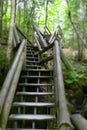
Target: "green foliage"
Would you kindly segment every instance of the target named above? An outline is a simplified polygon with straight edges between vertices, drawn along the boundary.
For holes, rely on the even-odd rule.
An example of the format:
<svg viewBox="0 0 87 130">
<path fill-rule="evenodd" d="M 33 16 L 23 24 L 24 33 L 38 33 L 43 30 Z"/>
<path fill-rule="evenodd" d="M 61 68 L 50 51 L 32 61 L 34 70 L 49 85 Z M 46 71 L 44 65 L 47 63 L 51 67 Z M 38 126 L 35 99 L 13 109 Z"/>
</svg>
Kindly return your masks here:
<svg viewBox="0 0 87 130">
<path fill-rule="evenodd" d="M 71 90 L 75 91 L 82 88 L 83 86 L 87 84 L 87 78 L 85 74 L 83 73 L 81 72 L 83 71 L 79 71 L 79 73 L 76 69 L 72 71 L 66 73 L 66 76 L 64 80 L 65 85 L 67 89 L 73 89 Z"/>
</svg>

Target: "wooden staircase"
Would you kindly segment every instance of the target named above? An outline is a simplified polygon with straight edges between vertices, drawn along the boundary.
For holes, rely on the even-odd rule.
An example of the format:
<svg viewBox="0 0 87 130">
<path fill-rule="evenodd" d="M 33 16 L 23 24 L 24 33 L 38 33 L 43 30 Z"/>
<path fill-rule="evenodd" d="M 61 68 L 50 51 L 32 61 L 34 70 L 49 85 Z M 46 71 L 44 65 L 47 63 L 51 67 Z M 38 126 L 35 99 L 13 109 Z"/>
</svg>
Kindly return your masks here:
<svg viewBox="0 0 87 130">
<path fill-rule="evenodd" d="M 56 36 L 55 37 L 56 29 L 54 32 L 48 42 L 46 40 L 37 28 L 34 25 L 34 29 L 35 33 L 33 34 L 35 42 L 35 43 L 37 47 L 31 46 L 32 44 L 27 38 L 24 34 L 17 26 L 14 27 L 15 31 L 13 39 L 14 49 L 17 49 L 17 51 L 12 64 L 8 72 L 2 87 L 0 94 L 0 130 L 73 130 L 73 128 L 69 112 L 67 105 L 65 93 L 65 89 L 64 85 L 62 72 L 61 59 L 64 60 L 61 57 L 60 43 Z M 50 60 L 52 60 L 51 64 L 52 68 L 52 70 L 48 69 L 44 69 L 49 67 Z M 77 118 L 79 117 L 73 117 L 72 119 L 76 123 L 75 118 L 79 119 Z M 28 43 L 27 49 L 25 49 L 26 45 L 27 41 Z M 85 130 L 83 127 L 82 122 L 81 127 L 83 128 L 80 130 Z M 21 37 L 19 38 L 18 34 L 16 33 L 20 33 Z M 38 48 L 37 53 L 35 52 L 36 48 Z M 84 119 L 82 117 L 80 121 Z M 25 64 L 25 60 L 26 62 L 26 67 Z M 24 69 L 21 68 L 23 67 Z"/>
<path fill-rule="evenodd" d="M 39 65 L 39 59 L 38 55 L 36 55 L 34 50 L 33 47 L 27 46 L 26 55 L 26 67 L 21 73 L 17 88 L 14 98 L 11 110 L 7 124 L 7 129 L 10 130 L 50 130 L 56 129 L 54 128 L 54 124 L 56 117 L 54 113 L 55 109 L 55 96 L 54 92 L 53 75 L 53 71 L 48 69 L 43 69 L 42 66 Z M 55 124 L 56 126 L 56 123 Z"/>
</svg>

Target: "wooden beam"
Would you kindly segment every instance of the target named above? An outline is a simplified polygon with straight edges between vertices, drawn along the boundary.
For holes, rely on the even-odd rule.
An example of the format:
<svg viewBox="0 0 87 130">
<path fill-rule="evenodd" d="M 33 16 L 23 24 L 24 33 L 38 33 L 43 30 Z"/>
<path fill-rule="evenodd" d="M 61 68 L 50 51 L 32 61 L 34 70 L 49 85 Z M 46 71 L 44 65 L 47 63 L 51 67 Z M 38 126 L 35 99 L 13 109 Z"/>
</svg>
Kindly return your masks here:
<svg viewBox="0 0 87 130">
<path fill-rule="evenodd" d="M 61 65 L 60 52 L 59 43 L 56 39 L 54 42 L 54 78 L 56 90 L 56 102 L 57 112 L 57 116 L 59 120 L 59 130 L 67 130 L 68 127 L 68 130 L 72 130 L 73 129 L 72 125 L 70 121 L 69 111 L 68 110 L 66 101 L 65 92 L 63 78 L 62 70 Z"/>
<path fill-rule="evenodd" d="M 87 130 L 87 121 L 82 115 L 78 114 L 73 114 L 71 117 L 72 122 L 75 126 L 77 130 Z"/>
<path fill-rule="evenodd" d="M 59 25 L 58 24 L 56 28 L 55 28 L 54 32 L 49 40 L 49 42 L 51 45 L 54 41 L 56 37 L 57 39 L 57 33 Z"/>
<path fill-rule="evenodd" d="M 32 44 L 25 34 L 16 26 L 16 28 L 21 35 L 26 39 L 27 39 L 27 43 L 28 41 L 31 45 Z"/>
<path fill-rule="evenodd" d="M 43 47 L 47 47 L 47 43 L 46 42 L 43 38 L 36 26 L 34 25 L 33 27 L 34 29 L 37 33 L 40 40 L 43 45 Z"/>
<path fill-rule="evenodd" d="M 35 32 L 33 35 L 36 43 L 39 50 L 40 52 L 42 49 L 38 40 L 35 34 Z"/>
</svg>

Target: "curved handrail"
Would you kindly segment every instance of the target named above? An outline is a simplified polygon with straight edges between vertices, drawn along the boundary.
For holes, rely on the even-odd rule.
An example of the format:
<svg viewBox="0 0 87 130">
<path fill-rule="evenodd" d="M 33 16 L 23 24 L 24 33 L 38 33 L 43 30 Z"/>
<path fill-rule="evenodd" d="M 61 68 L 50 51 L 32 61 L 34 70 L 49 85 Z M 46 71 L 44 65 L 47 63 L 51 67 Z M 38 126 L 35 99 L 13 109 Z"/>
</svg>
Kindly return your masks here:
<svg viewBox="0 0 87 130">
<path fill-rule="evenodd" d="M 19 60 L 23 51 L 26 44 L 26 40 L 23 40 L 22 43 L 21 43 L 16 55 L 12 65 L 9 71 L 8 72 L 7 76 L 2 87 L 0 94 L 0 114 L 1 114 L 4 103 L 6 99 L 6 97 L 10 88 L 10 85 L 14 76 L 17 66 L 19 62 Z"/>
</svg>

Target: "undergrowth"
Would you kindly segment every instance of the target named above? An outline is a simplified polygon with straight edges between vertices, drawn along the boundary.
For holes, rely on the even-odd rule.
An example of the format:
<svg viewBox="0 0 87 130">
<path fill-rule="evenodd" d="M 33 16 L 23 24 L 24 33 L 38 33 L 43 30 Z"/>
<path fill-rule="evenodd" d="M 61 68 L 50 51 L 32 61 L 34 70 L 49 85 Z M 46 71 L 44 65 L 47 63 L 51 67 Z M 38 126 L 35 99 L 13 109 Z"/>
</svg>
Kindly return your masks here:
<svg viewBox="0 0 87 130">
<path fill-rule="evenodd" d="M 1 87 L 6 76 L 8 68 L 7 58 L 6 57 L 6 53 L 5 49 L 0 48 L 0 90 L 1 88 Z"/>
<path fill-rule="evenodd" d="M 87 68 L 87 67 L 81 64 L 82 63 L 78 63 L 75 61 L 73 61 L 69 56 L 67 57 L 70 64 L 72 64 L 72 70 L 70 71 L 67 70 L 63 64 L 63 69 L 64 83 L 68 99 L 75 97 L 80 99 L 80 101 L 83 94 L 83 87 L 86 86 L 87 86 L 87 70 L 86 72 Z"/>
</svg>

